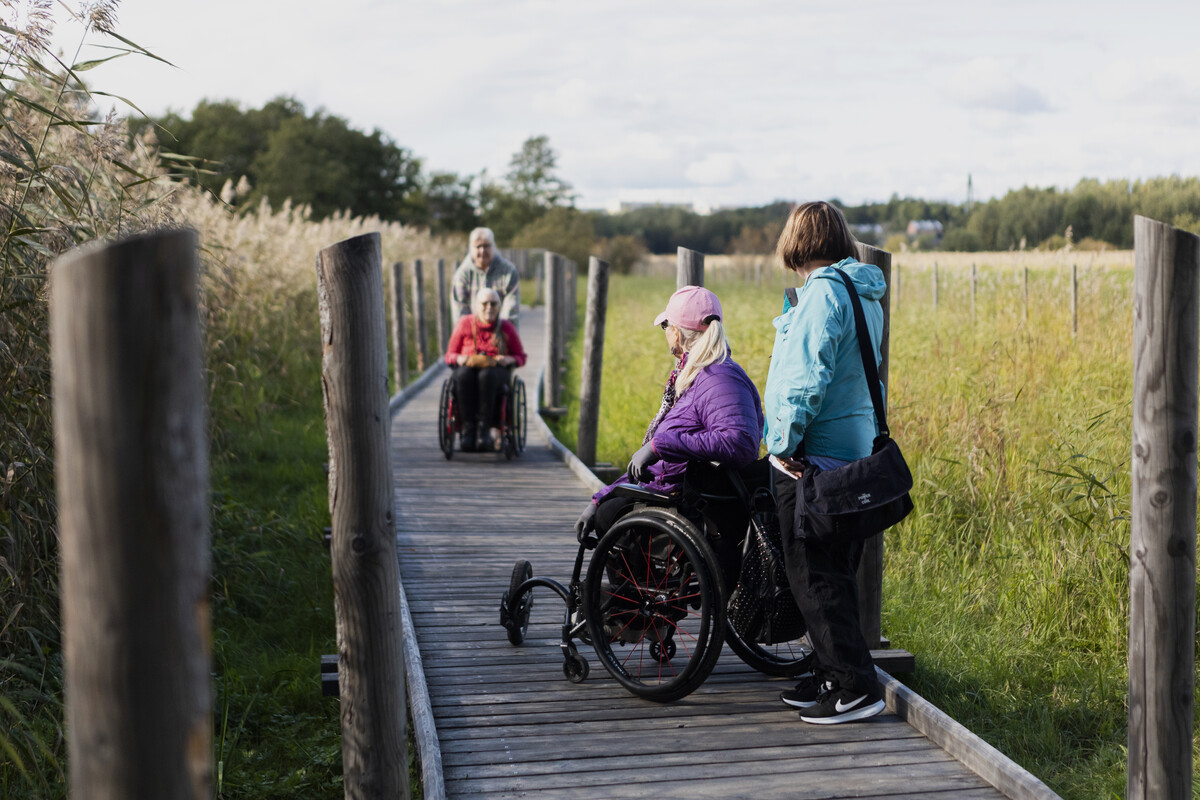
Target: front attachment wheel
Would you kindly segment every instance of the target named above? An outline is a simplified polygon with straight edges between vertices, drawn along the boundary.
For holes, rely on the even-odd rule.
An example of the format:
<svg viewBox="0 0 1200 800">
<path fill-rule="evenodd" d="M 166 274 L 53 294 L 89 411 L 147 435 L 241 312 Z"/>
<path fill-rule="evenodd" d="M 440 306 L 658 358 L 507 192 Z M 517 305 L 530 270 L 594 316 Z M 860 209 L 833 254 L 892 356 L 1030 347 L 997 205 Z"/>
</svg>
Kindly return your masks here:
<svg viewBox="0 0 1200 800">
<path fill-rule="evenodd" d="M 506 598 L 508 613 L 505 623 L 508 639 L 512 645 L 519 645 L 524 641 L 527 631 L 532 610 L 533 600 L 532 589 L 528 590 L 520 597 L 518 602 L 513 601 L 517 597 L 520 586 L 534 575 L 530 562 L 522 560 L 516 563 L 513 570 Z"/>
<path fill-rule="evenodd" d="M 644 509 L 622 517 L 601 539 L 591 557 L 583 589 L 584 612 L 597 655 L 608 672 L 635 696 L 667 703 L 682 698 L 700 686 L 714 667 L 723 640 L 724 623 L 718 579 L 710 565 L 716 562 L 708 545 L 682 517 L 667 509 Z"/>
</svg>

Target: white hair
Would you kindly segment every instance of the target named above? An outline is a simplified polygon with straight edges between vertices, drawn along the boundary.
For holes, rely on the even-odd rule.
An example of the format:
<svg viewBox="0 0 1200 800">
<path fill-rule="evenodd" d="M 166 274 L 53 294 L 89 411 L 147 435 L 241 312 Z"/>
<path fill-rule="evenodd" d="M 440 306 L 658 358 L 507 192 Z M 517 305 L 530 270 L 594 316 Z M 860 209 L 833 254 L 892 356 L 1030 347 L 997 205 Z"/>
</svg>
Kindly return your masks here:
<svg viewBox="0 0 1200 800">
<path fill-rule="evenodd" d="M 496 290 L 486 287 L 481 287 L 475 294 L 473 300 L 473 306 L 477 308 L 481 306 L 482 302 L 487 299 L 493 299 L 498 305 L 500 301 L 500 295 Z"/>
<path fill-rule="evenodd" d="M 494 233 L 490 228 L 484 227 L 477 227 L 471 231 L 468 240 L 468 248 L 473 247 L 477 238 L 484 238 L 495 247 L 495 238 Z"/>
</svg>

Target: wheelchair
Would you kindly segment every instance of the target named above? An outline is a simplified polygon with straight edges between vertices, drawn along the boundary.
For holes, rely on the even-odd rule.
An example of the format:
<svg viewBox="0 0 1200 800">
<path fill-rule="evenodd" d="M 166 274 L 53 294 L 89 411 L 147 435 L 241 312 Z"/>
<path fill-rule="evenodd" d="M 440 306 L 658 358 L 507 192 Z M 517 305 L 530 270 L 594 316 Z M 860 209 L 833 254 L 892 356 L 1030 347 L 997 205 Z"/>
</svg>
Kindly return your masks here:
<svg viewBox="0 0 1200 800">
<path fill-rule="evenodd" d="M 591 646 L 605 669 L 632 695 L 662 703 L 679 700 L 698 688 L 712 672 L 724 643 L 747 665 L 771 676 L 794 677 L 808 670 L 813 660 L 801 630 L 793 640 L 773 644 L 746 639 L 730 624 L 726 612 L 740 564 L 756 526 L 777 525 L 774 502 L 769 490 L 770 467 L 764 459 L 742 470 L 697 462 L 689 464 L 683 492 L 667 495 L 630 484 L 617 485 L 611 496 L 631 499 L 632 507 L 603 534 L 582 539 L 568 586 L 546 577 L 534 577 L 530 561 L 517 560 L 500 605 L 500 620 L 512 645 L 521 645 L 527 634 L 535 587 L 549 588 L 566 604 L 562 632 L 563 674 L 574 684 L 586 680 L 590 667 L 574 640 Z M 592 552 L 584 571 L 585 553 Z"/>
<path fill-rule="evenodd" d="M 507 461 L 525 451 L 527 430 L 525 383 L 514 371 L 508 382 L 500 387 L 497 401 L 498 417 L 500 421 L 498 443 Z M 462 425 L 451 379 L 447 378 L 442 384 L 439 408 L 438 431 L 439 445 L 446 459 L 451 459 L 454 453 L 456 436 L 461 434 Z"/>
</svg>

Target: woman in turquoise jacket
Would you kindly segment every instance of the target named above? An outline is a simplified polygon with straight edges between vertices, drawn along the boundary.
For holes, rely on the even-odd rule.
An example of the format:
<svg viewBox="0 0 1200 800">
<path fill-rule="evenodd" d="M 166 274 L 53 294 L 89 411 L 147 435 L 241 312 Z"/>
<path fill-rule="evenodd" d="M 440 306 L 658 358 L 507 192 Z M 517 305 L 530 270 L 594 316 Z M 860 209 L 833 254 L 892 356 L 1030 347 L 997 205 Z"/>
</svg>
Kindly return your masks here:
<svg viewBox="0 0 1200 800">
<path fill-rule="evenodd" d="M 841 212 L 829 203 L 815 202 L 797 206 L 788 219 L 776 249 L 785 266 L 805 279 L 803 287 L 788 291 L 783 313 L 774 320 L 776 335 L 764 396 L 766 446 L 772 465 L 787 570 L 793 594 L 806 622 L 815 658 L 813 672 L 802 676 L 796 687 L 780 694 L 784 703 L 799 709 L 802 720 L 819 725 L 848 722 L 876 715 L 884 708 L 870 652 L 859 627 L 856 577 L 862 542 L 821 541 L 798 536 L 794 522 L 796 478 L 807 463 L 829 470 L 870 455 L 878 427 L 864 373 L 849 292 L 835 270 L 846 272 L 861 298 L 874 356 L 879 357 L 883 323 L 881 300 L 887 288 L 881 269 L 856 261 L 857 245 Z"/>
</svg>

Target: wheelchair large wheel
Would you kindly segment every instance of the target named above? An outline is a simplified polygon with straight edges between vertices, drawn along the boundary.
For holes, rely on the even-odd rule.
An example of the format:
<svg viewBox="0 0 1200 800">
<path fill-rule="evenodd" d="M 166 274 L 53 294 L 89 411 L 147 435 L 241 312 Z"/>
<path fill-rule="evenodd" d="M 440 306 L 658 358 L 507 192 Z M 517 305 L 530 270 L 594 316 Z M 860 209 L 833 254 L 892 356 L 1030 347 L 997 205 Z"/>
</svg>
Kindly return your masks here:
<svg viewBox="0 0 1200 800">
<path fill-rule="evenodd" d="M 515 377 L 513 384 L 513 389 L 511 397 L 511 410 L 513 421 L 512 427 L 514 434 L 515 453 L 519 454 L 524 451 L 526 444 L 527 425 L 526 410 L 526 396 L 525 385 L 520 377 Z"/>
<path fill-rule="evenodd" d="M 769 644 L 750 641 L 739 635 L 732 625 L 727 622 L 725 633 L 725 641 L 733 652 L 747 665 L 767 675 L 792 678 L 810 670 L 813 662 L 812 652 L 803 636 L 787 642 Z"/>
<path fill-rule="evenodd" d="M 451 459 L 453 455 L 455 428 L 455 422 L 453 416 L 453 394 L 451 380 L 446 380 L 442 386 L 439 410 L 438 429 L 438 437 L 439 445 L 446 459 Z"/>
<path fill-rule="evenodd" d="M 583 588 L 584 611 L 592 644 L 605 669 L 634 695 L 660 703 L 680 699 L 698 688 L 711 672 L 721 649 L 725 625 L 719 579 L 710 566 L 715 561 L 707 544 L 684 519 L 668 509 L 652 508 L 633 512 L 616 522 L 599 542 L 590 560 Z"/>
</svg>

